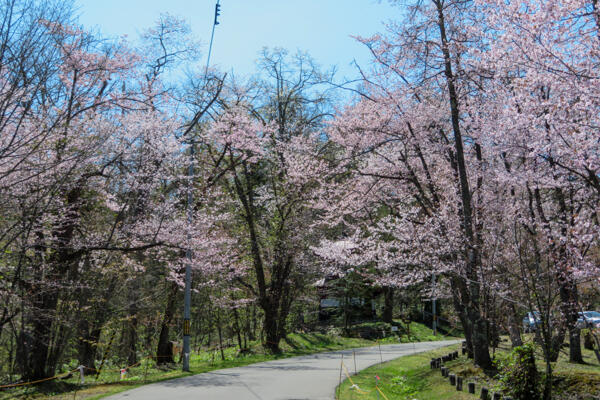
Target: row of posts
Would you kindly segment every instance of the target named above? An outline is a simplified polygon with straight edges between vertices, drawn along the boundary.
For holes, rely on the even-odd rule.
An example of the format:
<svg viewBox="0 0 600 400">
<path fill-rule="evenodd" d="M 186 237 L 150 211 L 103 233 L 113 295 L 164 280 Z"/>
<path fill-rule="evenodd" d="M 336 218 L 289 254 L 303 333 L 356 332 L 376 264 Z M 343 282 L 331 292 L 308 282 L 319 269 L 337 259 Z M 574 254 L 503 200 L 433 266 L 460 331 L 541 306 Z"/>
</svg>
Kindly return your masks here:
<svg viewBox="0 0 600 400">
<path fill-rule="evenodd" d="M 442 376 L 448 378 L 450 385 L 455 386 L 457 391 L 463 391 L 463 377 L 451 374 L 449 368 L 445 367 L 443 363 L 458 359 L 458 351 L 456 351 L 439 358 L 432 358 L 430 364 L 431 369 L 440 369 Z M 502 394 L 497 392 L 493 393 L 491 397 L 487 388 L 483 387 L 481 388 L 480 397 L 481 400 L 512 400 L 512 397 L 508 396 L 502 396 Z M 476 386 L 474 382 L 467 382 L 468 393 L 475 394 L 475 390 Z M 466 347 L 463 341 L 463 354 L 466 354 Z"/>
</svg>

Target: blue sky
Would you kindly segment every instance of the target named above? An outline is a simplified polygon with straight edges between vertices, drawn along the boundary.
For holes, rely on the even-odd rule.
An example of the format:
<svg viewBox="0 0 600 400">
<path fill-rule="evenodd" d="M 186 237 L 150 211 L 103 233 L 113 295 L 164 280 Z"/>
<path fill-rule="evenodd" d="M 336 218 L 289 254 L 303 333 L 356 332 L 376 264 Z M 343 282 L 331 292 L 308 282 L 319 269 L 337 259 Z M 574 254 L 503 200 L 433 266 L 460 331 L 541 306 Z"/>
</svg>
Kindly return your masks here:
<svg viewBox="0 0 600 400">
<path fill-rule="evenodd" d="M 356 77 L 355 69 L 350 64 L 354 58 L 363 66 L 368 65 L 370 59 L 368 50 L 349 35 L 360 35 L 367 36 L 384 30 L 382 22 L 399 17 L 401 10 L 391 6 L 386 1 L 366 0 L 221 0 L 221 12 L 220 23 L 217 27 L 211 63 L 228 72 L 233 71 L 238 75 L 247 75 L 256 71 L 255 64 L 259 52 L 264 46 L 285 48 L 293 52 L 297 49 L 306 51 L 323 67 L 337 65 L 340 77 Z M 145 29 L 153 25 L 160 13 L 166 12 L 186 19 L 191 26 L 193 32 L 203 45 L 203 56 L 206 57 L 214 15 L 215 0 L 76 0 L 81 23 L 88 28 L 98 28 L 105 36 L 116 37 L 126 34 L 133 40 Z"/>
</svg>

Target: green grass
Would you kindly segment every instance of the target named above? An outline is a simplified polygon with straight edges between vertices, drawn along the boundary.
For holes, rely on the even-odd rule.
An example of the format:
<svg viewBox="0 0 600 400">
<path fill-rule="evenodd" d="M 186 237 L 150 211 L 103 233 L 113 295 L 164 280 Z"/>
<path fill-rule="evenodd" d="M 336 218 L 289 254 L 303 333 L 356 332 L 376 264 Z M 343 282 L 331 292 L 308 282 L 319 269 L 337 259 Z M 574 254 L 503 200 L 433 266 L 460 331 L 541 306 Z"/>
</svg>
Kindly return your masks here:
<svg viewBox="0 0 600 400">
<path fill-rule="evenodd" d="M 430 370 L 429 365 L 431 357 L 440 357 L 460 347 L 456 345 L 428 352 L 402 357 L 396 360 L 368 368 L 344 381 L 338 391 L 338 400 L 365 399 L 378 399 L 375 389 L 375 376 L 379 377 L 378 385 L 382 392 L 390 399 L 425 399 L 429 400 L 448 399 L 460 400 L 465 399 L 475 400 L 474 396 L 458 392 L 446 382 L 446 379 L 441 377 L 439 370 Z M 360 392 L 353 388 L 351 384 L 355 384 L 360 388 Z M 380 394 L 379 399 L 384 399 Z"/>
<path fill-rule="evenodd" d="M 457 349 L 461 346 L 455 345 L 432 351 L 403 357 L 393 361 L 371 367 L 350 378 L 352 382 L 347 378 L 338 389 L 338 400 L 365 399 L 378 399 L 375 390 L 375 376 L 380 376 L 379 387 L 390 400 L 433 400 L 450 399 L 455 400 L 478 399 L 481 386 L 487 387 L 491 392 L 500 388 L 498 381 L 486 375 L 469 360 L 462 356 L 457 360 L 446 363 L 452 373 L 463 377 L 463 391 L 459 392 L 448 383 L 448 379 L 442 377 L 439 369 L 431 370 L 429 364 L 431 358 L 439 357 Z M 575 394 L 600 395 L 600 365 L 592 351 L 582 349 L 586 364 L 572 364 L 568 362 L 568 355 L 566 351 L 562 351 L 558 361 L 553 364 L 554 372 L 554 391 L 557 399 Z M 510 342 L 504 341 L 496 351 L 497 356 L 510 352 Z M 538 371 L 543 372 L 545 367 L 541 353 L 536 354 Z M 467 385 L 469 381 L 476 382 L 476 396 L 467 393 Z M 361 392 L 368 392 L 368 395 L 351 388 L 353 383 L 359 386 Z M 528 335 L 524 340 L 533 340 Z"/>
<path fill-rule="evenodd" d="M 444 335 L 440 333 L 434 336 L 432 330 L 428 327 L 420 323 L 415 322 L 411 322 L 409 332 L 400 336 L 400 341 L 403 343 L 417 342 L 424 341 L 437 341 L 454 339 L 462 336 L 462 333 L 458 330 L 451 329 L 448 333 Z"/>
<path fill-rule="evenodd" d="M 387 335 L 379 340 L 383 343 L 407 343 L 423 341 L 436 341 L 449 339 L 462 336 L 462 332 L 456 329 L 452 329 L 448 332 L 444 331 L 440 331 L 437 335 L 433 335 L 432 329 L 421 323 L 411 321 L 408 325 L 400 320 L 394 320 L 392 324 L 379 321 L 375 322 L 365 322 L 354 325 L 350 328 L 348 333 L 352 336 L 357 337 L 364 337 L 371 338 L 382 337 L 383 331 Z M 391 331 L 393 325 L 399 329 L 394 332 Z"/>
</svg>

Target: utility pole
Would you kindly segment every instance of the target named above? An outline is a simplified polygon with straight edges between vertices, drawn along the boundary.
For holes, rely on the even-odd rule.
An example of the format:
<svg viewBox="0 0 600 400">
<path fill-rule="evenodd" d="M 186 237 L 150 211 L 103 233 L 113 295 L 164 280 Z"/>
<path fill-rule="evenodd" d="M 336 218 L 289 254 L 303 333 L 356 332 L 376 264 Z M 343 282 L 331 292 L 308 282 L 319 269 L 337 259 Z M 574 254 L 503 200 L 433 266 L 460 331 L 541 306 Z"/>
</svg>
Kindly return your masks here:
<svg viewBox="0 0 600 400">
<path fill-rule="evenodd" d="M 191 323 L 191 274 L 193 253 L 191 247 L 191 228 L 187 234 L 188 246 L 186 253 L 187 260 L 185 272 L 184 307 L 183 336 L 183 365 L 182 370 L 186 372 L 190 371 L 189 363 L 191 352 L 190 345 Z M 195 151 L 194 140 L 190 140 L 190 160 L 188 170 L 188 178 L 189 176 L 187 199 L 187 221 L 190 229 L 193 221 L 193 188 L 194 166 L 194 157 Z M 215 30 L 215 26 L 219 24 L 218 18 L 220 15 L 220 0 L 217 0 L 215 7 L 215 13 L 210 42 L 208 55 L 204 79 L 206 83 Z"/>
</svg>

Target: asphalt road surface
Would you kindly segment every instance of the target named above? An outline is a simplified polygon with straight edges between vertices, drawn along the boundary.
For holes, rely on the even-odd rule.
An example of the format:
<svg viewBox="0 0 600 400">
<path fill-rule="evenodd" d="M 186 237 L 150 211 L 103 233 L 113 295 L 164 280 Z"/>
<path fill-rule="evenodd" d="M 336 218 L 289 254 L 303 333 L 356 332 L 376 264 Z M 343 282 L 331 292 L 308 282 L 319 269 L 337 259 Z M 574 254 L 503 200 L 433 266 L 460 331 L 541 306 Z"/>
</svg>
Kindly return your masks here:
<svg viewBox="0 0 600 400">
<path fill-rule="evenodd" d="M 151 384 L 117 394 L 107 398 L 113 400 L 121 399 L 134 400 L 189 400 L 193 399 L 212 400 L 330 400 L 335 398 L 335 389 L 339 382 L 340 364 L 343 355 L 345 364 L 350 372 L 354 372 L 354 363 L 352 357 L 352 350 L 343 350 L 258 363 L 242 367 L 224 369 L 182 378 Z M 381 345 L 381 359 L 388 361 L 406 355 L 426 351 L 460 342 L 459 340 L 386 345 Z M 357 369 L 359 371 L 380 362 L 380 355 L 378 346 L 355 349 Z"/>
</svg>

